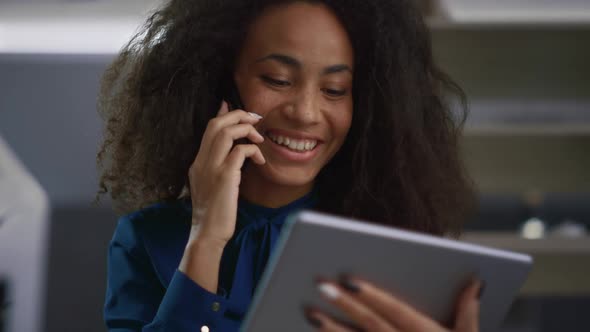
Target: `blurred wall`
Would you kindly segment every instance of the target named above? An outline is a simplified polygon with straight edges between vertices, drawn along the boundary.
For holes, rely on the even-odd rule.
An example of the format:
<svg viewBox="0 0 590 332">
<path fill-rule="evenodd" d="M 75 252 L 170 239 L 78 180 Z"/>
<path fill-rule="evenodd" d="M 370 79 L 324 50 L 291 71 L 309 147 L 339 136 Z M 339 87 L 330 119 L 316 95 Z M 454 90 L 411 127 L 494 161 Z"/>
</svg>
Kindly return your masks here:
<svg viewBox="0 0 590 332">
<path fill-rule="evenodd" d="M 102 312 L 106 280 L 106 250 L 116 222 L 116 217 L 110 208 L 108 199 L 98 206 L 91 205 L 97 188 L 95 156 L 101 135 L 101 124 L 96 111 L 96 97 L 100 76 L 112 56 L 36 55 L 0 55 L 0 132 L 48 193 L 52 207 L 51 218 L 49 258 L 44 326 L 43 331 L 52 332 L 85 331 L 104 331 Z"/>
<path fill-rule="evenodd" d="M 101 135 L 101 123 L 96 111 L 96 95 L 101 75 L 112 56 L 38 55 L 0 55 L 0 132 L 47 191 L 53 205 L 84 205 L 91 201 L 97 187 L 95 157 Z"/>
</svg>

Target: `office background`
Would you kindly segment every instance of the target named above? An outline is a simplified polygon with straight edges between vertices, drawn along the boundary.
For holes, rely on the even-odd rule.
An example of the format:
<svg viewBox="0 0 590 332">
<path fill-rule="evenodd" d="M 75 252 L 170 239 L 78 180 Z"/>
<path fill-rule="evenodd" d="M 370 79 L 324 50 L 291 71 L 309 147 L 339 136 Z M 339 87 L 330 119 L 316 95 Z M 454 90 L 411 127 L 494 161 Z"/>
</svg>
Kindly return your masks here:
<svg viewBox="0 0 590 332">
<path fill-rule="evenodd" d="M 510 8 L 508 1 L 472 1 L 471 7 L 463 1 L 421 1 L 432 30 L 435 53 L 439 62 L 465 89 L 470 99 L 471 115 L 466 128 L 463 152 L 469 169 L 480 190 L 481 205 L 478 213 L 467 226 L 467 238 L 479 242 L 532 253 L 538 262 L 528 283 L 514 304 L 502 331 L 590 331 L 590 266 L 590 241 L 584 232 L 590 225 L 590 47 L 590 7 L 587 0 L 560 1 L 559 12 L 546 1 L 522 1 L 520 7 Z M 101 74 L 126 36 L 140 22 L 142 16 L 158 1 L 32 1 L 0 0 L 0 133 L 48 193 L 52 207 L 49 240 L 48 268 L 43 323 L 44 331 L 103 331 L 102 314 L 106 267 L 106 249 L 116 223 L 108 199 L 97 205 L 92 204 L 97 188 L 95 156 L 101 137 L 102 125 L 96 111 L 96 95 Z M 523 225 L 540 220 L 546 232 L 523 234 Z M 85 28 L 89 30 L 85 40 L 74 46 L 63 41 L 78 41 Z M 81 26 L 78 36 L 71 32 Z M 526 240 L 523 236 L 543 238 Z"/>
</svg>

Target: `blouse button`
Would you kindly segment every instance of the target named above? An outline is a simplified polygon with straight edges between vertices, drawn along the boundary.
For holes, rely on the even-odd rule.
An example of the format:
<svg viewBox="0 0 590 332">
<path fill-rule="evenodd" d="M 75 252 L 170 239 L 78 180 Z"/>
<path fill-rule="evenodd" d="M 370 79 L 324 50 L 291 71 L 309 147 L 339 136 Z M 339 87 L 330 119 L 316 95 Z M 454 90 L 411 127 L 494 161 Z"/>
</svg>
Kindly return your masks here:
<svg viewBox="0 0 590 332">
<path fill-rule="evenodd" d="M 200 330 L 202 332 L 210 332 L 209 328 L 206 326 L 202 326 Z"/>
<path fill-rule="evenodd" d="M 213 302 L 212 306 L 212 310 L 216 312 L 219 311 L 220 307 L 220 303 L 218 302 Z"/>
</svg>

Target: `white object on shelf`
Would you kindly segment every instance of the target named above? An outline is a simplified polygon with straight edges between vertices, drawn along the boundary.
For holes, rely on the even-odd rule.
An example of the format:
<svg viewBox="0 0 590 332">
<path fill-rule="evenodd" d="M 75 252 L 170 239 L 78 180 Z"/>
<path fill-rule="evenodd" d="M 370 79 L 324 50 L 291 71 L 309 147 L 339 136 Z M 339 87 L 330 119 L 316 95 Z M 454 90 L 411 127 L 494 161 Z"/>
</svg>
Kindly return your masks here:
<svg viewBox="0 0 590 332">
<path fill-rule="evenodd" d="M 524 223 L 521 228 L 520 234 L 523 238 L 528 239 L 540 239 L 545 237 L 546 229 L 545 223 L 541 220 L 537 218 L 531 218 Z"/>
<path fill-rule="evenodd" d="M 467 24 L 552 24 L 560 25 L 577 24 L 590 24 L 590 1 L 586 0 L 496 0 L 492 1 L 488 0 L 439 0 L 438 8 L 452 23 Z"/>
</svg>

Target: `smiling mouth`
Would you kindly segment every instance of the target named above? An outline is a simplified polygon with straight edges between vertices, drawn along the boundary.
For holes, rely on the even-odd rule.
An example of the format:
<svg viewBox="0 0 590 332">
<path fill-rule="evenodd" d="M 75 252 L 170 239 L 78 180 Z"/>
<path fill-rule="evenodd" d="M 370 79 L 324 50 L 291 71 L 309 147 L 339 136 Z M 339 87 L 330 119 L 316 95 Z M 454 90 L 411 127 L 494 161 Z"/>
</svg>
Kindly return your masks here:
<svg viewBox="0 0 590 332">
<path fill-rule="evenodd" d="M 302 153 L 314 150 L 318 145 L 318 140 L 302 139 L 296 139 L 280 135 L 277 135 L 269 132 L 265 136 L 269 137 L 272 142 L 278 145 L 280 145 L 292 151 Z"/>
</svg>

